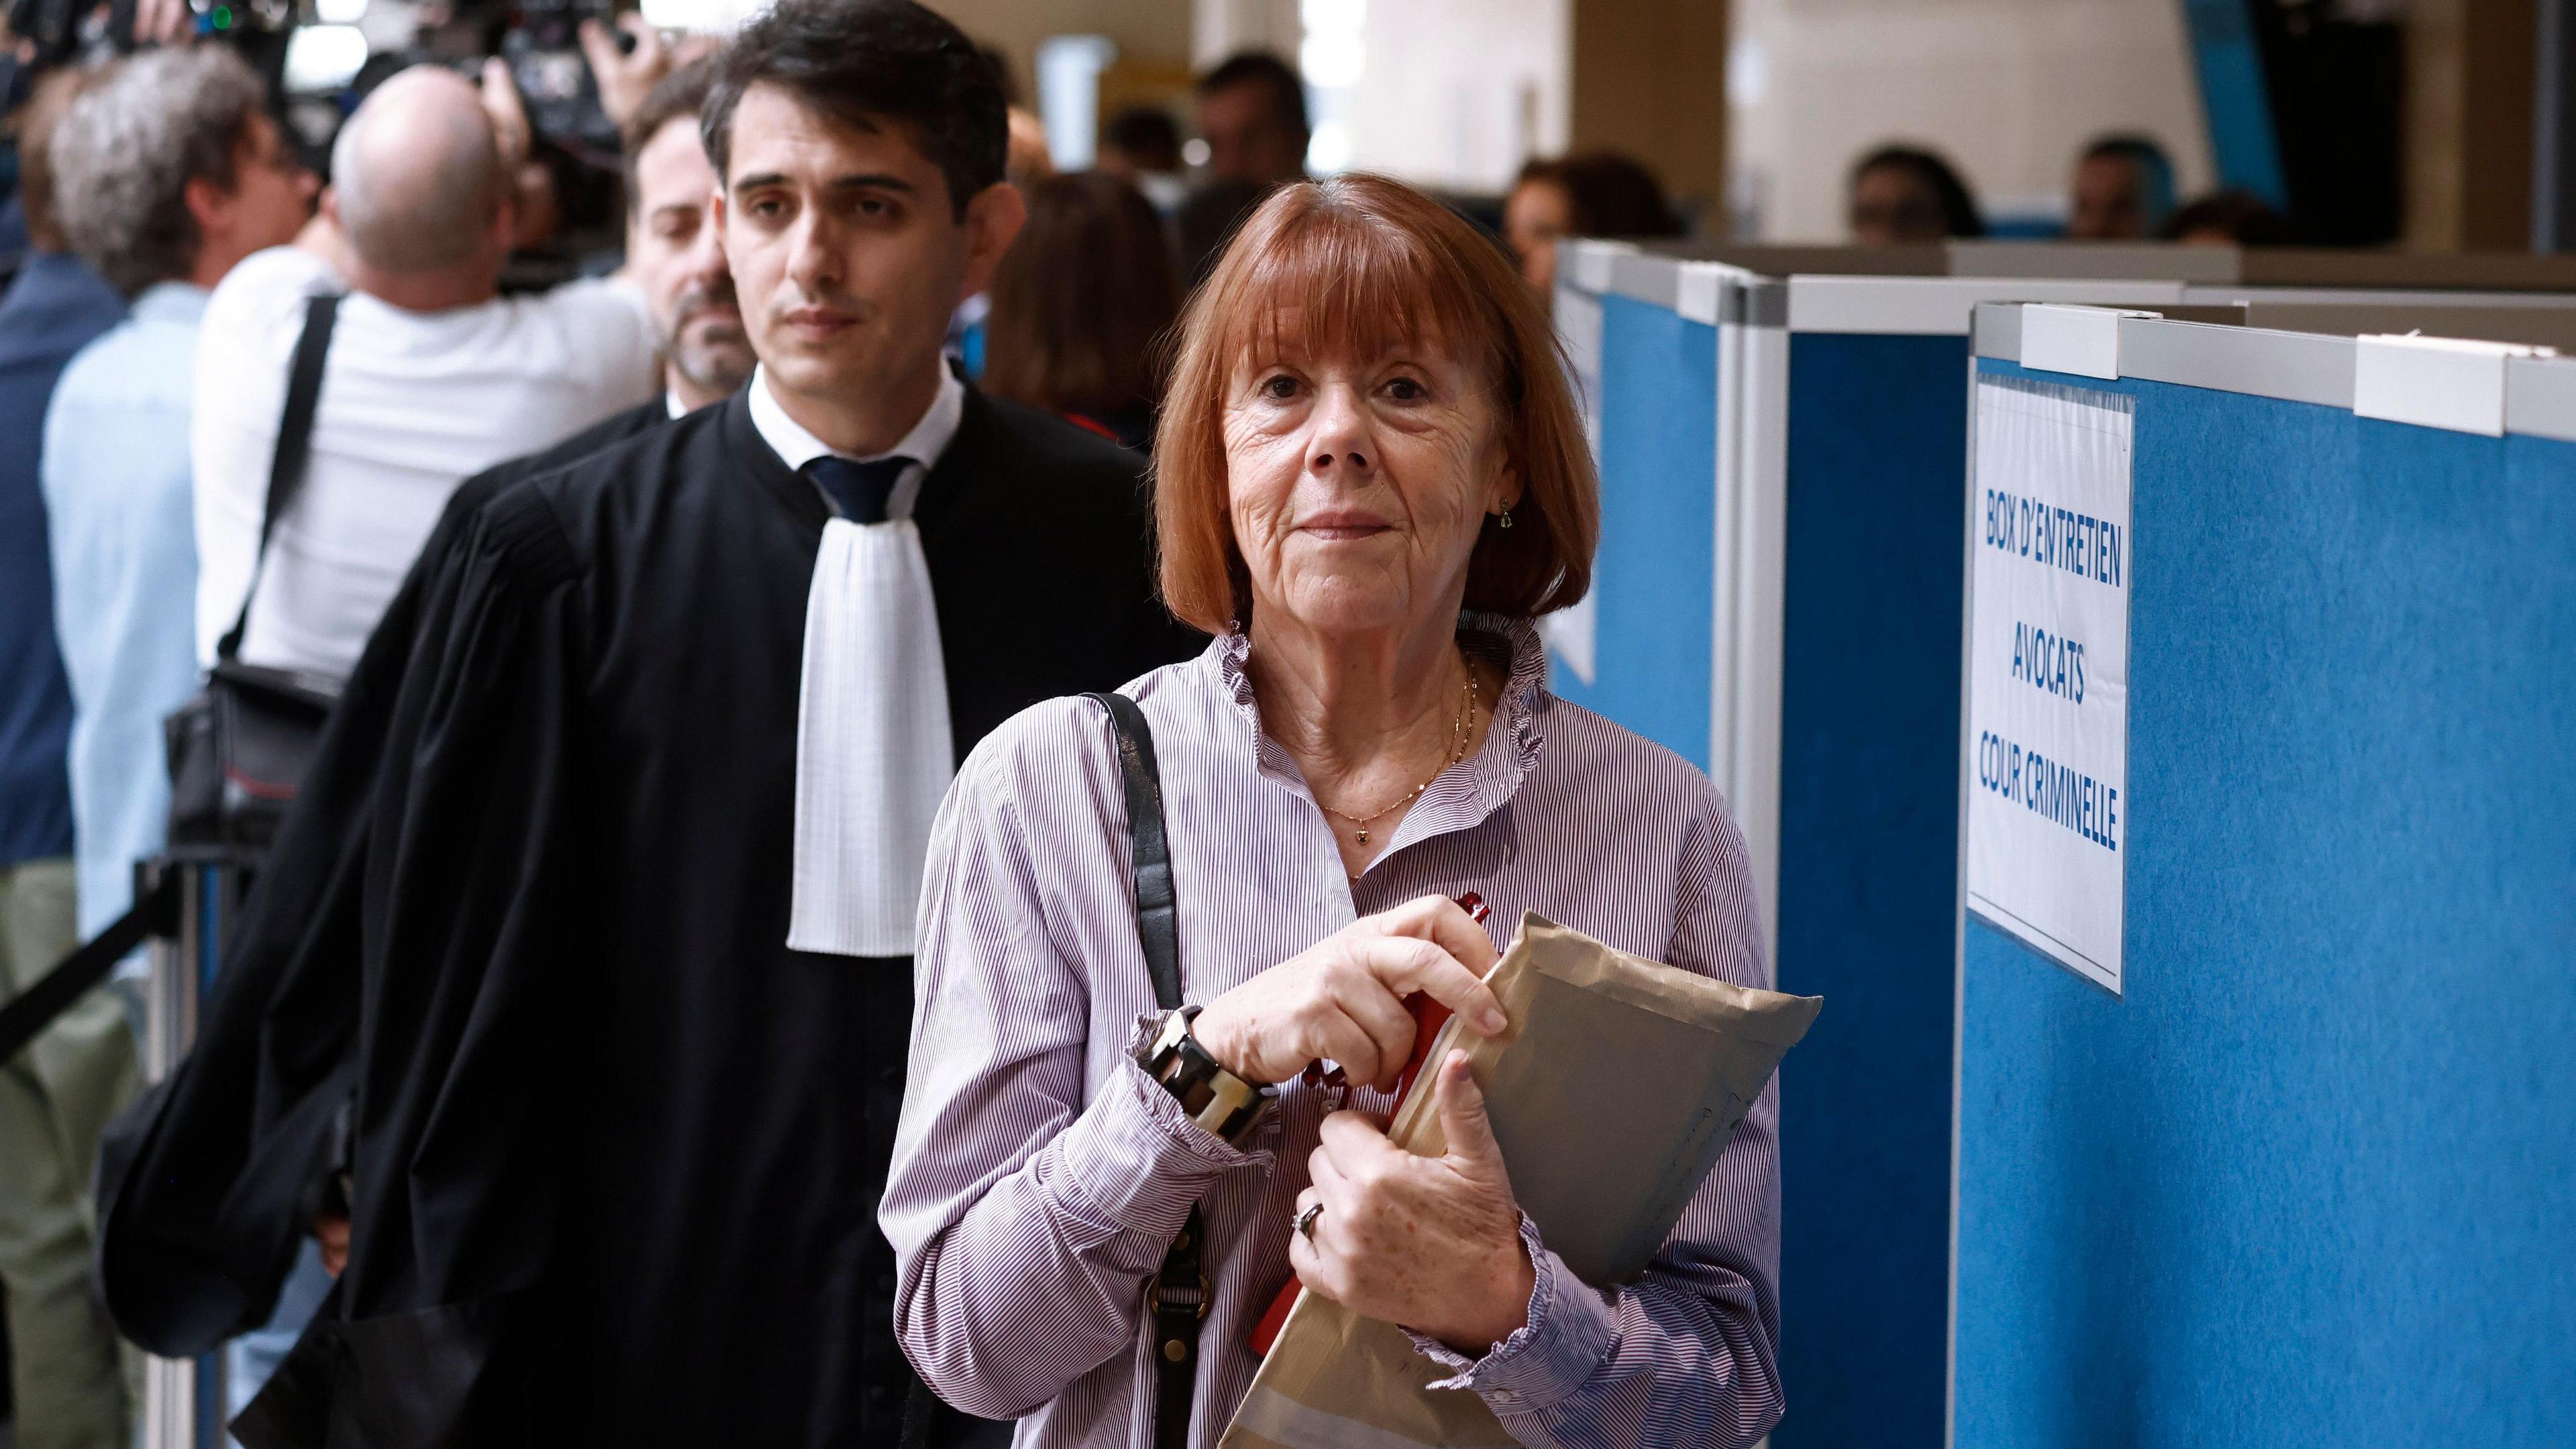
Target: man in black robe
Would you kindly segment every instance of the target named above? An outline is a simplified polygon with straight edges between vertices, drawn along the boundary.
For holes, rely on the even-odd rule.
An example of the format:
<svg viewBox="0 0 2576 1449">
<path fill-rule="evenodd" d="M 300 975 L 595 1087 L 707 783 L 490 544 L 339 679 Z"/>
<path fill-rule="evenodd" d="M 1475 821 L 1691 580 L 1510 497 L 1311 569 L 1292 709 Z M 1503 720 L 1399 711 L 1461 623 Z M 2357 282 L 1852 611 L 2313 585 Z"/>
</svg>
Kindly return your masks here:
<svg viewBox="0 0 2576 1449">
<path fill-rule="evenodd" d="M 367 844 L 351 1249 L 328 1339 L 297 1365 L 284 1436 L 379 1444 L 894 1444 L 910 1379 L 891 1330 L 893 1256 L 873 1223 L 901 1097 L 912 988 L 903 844 L 917 882 L 921 798 L 987 730 L 1040 698 L 1118 683 L 1193 648 L 1152 597 L 1147 510 L 1134 456 L 1059 421 L 958 385 L 939 355 L 950 310 L 984 285 L 1022 214 L 1003 176 L 1004 114 L 994 72 L 951 25 L 902 0 L 784 0 L 735 39 L 704 116 L 729 258 L 762 371 L 737 398 L 500 493 L 475 514 L 424 595 L 413 663 L 394 704 Z M 938 718 L 938 760 L 905 754 Z"/>
<path fill-rule="evenodd" d="M 269 1320 L 291 1261 L 329 1186 L 327 1163 L 349 1087 L 358 1004 L 359 909 L 373 789 L 395 698 L 411 661 L 424 590 L 439 577 L 476 511 L 510 485 L 560 468 L 739 391 L 755 365 L 709 205 L 715 178 L 697 129 L 714 64 L 700 60 L 661 78 L 629 119 L 626 170 L 629 211 L 625 270 L 644 292 L 661 342 L 666 392 L 538 452 L 494 466 L 459 485 L 346 684 L 304 788 L 239 915 L 197 1044 L 169 1085 L 115 1125 L 103 1152 L 100 1281 L 122 1333 L 159 1353 L 190 1356 Z M 301 1327 L 317 1291 L 281 1314 L 281 1329 Z M 326 1209 L 326 1248 L 345 1244 L 345 1219 Z"/>
</svg>

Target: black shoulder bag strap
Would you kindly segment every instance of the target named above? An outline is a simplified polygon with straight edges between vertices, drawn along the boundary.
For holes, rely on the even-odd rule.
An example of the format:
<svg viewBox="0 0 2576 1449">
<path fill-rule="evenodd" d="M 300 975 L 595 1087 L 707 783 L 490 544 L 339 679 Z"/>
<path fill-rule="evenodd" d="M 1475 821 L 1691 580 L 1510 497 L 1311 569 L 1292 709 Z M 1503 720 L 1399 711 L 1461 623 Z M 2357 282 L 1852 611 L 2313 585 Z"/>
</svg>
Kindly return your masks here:
<svg viewBox="0 0 2576 1449">
<path fill-rule="evenodd" d="M 132 907 L 95 937 L 77 948 L 26 990 L 0 1007 L 0 1064 L 5 1064 L 111 973 L 116 964 L 151 934 L 171 932 L 178 898 L 176 872 L 165 872 L 150 890 L 140 895 Z"/>
<path fill-rule="evenodd" d="M 301 486 L 310 456 L 311 435 L 327 352 L 341 298 L 333 293 L 307 299 L 305 323 L 292 356 L 287 390 L 265 498 L 259 540 L 239 614 L 216 648 L 219 661 L 235 659 L 244 634 L 251 603 L 264 568 L 265 556 L 279 519 Z"/>
<path fill-rule="evenodd" d="M 1150 729 L 1140 707 L 1124 694 L 1104 692 L 1087 695 L 1107 709 L 1118 736 L 1118 752 L 1124 787 L 1140 938 L 1158 1005 L 1167 1011 L 1183 1006 L 1177 935 L 1175 893 L 1161 789 Z M 1210 1290 L 1201 1259 L 1203 1231 L 1200 1211 L 1194 1206 L 1147 1293 L 1158 1371 L 1154 1449 L 1187 1449 L 1201 1325 L 1208 1309 Z"/>
</svg>

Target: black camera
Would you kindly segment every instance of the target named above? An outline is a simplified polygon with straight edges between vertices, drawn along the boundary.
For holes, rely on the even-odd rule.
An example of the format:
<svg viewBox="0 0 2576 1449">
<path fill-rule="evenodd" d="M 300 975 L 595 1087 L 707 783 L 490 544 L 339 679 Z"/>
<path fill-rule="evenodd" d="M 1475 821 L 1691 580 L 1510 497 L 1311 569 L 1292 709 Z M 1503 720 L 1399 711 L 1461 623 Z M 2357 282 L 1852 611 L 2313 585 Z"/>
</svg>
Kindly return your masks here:
<svg viewBox="0 0 2576 1449">
<path fill-rule="evenodd" d="M 622 139 L 602 108 L 596 83 L 579 42 L 578 28 L 585 19 L 613 24 L 615 0 L 528 0 L 517 10 L 518 22 L 500 35 L 497 53 L 508 63 L 537 133 L 575 149 L 589 147 L 615 154 Z"/>
<path fill-rule="evenodd" d="M 42 73 L 65 64 L 94 62 L 137 49 L 137 0 L 114 0 L 103 6 L 96 0 L 4 0 L 8 31 L 25 45 L 25 58 L 0 52 L 0 112 L 14 109 Z M 187 27 L 199 38 L 232 43 L 265 79 L 273 93 L 279 89 L 288 36 L 298 23 L 297 0 L 187 0 Z"/>
</svg>

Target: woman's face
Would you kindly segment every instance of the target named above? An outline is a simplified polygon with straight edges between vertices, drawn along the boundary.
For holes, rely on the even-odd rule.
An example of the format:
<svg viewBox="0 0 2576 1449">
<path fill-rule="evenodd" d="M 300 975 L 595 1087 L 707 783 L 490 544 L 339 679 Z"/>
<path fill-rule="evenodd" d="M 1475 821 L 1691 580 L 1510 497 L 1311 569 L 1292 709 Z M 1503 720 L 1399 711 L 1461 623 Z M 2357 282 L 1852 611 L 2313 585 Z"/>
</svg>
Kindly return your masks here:
<svg viewBox="0 0 2576 1449">
<path fill-rule="evenodd" d="M 1488 514 L 1517 499 L 1519 485 L 1507 460 L 1495 385 L 1478 365 L 1458 360 L 1434 340 L 1419 340 L 1380 357 L 1312 355 L 1294 347 L 1247 354 L 1230 379 L 1223 426 L 1232 528 L 1250 575 L 1257 616 L 1279 613 L 1326 633 L 1416 626 L 1452 618 L 1463 596 L 1468 563 Z"/>
<path fill-rule="evenodd" d="M 1507 199 L 1504 214 L 1505 238 L 1518 260 L 1523 277 L 1544 301 L 1552 296 L 1557 243 L 1573 226 L 1571 199 L 1563 187 L 1553 181 L 1533 179 L 1517 186 Z"/>
</svg>

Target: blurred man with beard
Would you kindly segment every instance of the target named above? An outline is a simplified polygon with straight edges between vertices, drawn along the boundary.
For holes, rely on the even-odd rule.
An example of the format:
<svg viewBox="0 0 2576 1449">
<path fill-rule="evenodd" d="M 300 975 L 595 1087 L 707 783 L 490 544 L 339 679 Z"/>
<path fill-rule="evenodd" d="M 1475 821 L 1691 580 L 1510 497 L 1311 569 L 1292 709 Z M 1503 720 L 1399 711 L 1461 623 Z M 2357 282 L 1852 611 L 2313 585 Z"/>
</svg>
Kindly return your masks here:
<svg viewBox="0 0 2576 1449">
<path fill-rule="evenodd" d="M 679 68 L 655 85 L 628 124 L 625 167 L 628 214 L 626 273 L 645 291 L 663 362 L 665 395 L 606 419 L 541 452 L 497 466 L 460 489 L 451 517 L 470 510 L 505 482 L 526 478 L 578 460 L 660 423 L 729 397 L 749 379 L 755 362 L 741 319 L 717 230 L 708 213 L 717 182 L 699 134 L 699 114 L 716 71 L 710 56 Z"/>
</svg>

